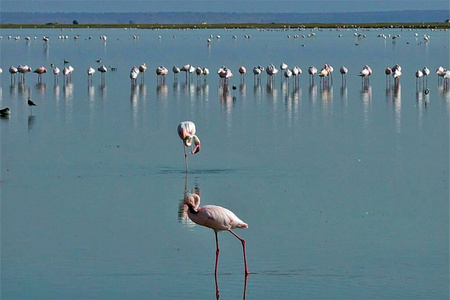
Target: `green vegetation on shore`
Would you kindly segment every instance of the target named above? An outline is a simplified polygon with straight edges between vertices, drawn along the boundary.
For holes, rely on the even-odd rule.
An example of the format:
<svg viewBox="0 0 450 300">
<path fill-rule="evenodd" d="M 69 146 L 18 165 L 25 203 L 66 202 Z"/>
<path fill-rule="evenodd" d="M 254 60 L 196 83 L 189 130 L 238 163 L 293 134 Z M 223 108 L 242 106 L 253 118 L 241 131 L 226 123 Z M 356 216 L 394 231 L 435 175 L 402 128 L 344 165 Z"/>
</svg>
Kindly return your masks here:
<svg viewBox="0 0 450 300">
<path fill-rule="evenodd" d="M 424 29 L 429 28 L 442 29 L 446 29 L 450 28 L 450 23 L 444 22 L 434 22 L 430 23 L 356 23 L 352 24 L 340 23 L 261 23 L 232 23 L 210 24 L 75 24 L 61 24 L 57 23 L 37 24 L 0 24 L 0 29 L 13 28 L 128 28 L 151 29 L 210 29 L 233 28 L 245 29 L 258 28 L 272 28 L 276 29 L 295 28 L 380 28 L 409 28 Z"/>
</svg>

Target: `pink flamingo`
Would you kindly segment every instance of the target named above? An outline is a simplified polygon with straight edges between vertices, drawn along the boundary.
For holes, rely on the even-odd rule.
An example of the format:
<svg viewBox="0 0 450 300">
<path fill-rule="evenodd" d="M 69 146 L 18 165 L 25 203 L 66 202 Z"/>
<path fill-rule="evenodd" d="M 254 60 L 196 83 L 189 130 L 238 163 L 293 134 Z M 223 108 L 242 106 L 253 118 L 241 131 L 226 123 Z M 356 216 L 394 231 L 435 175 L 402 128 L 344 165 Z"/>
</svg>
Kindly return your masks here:
<svg viewBox="0 0 450 300">
<path fill-rule="evenodd" d="M 38 82 L 41 82 L 42 80 L 42 74 L 47 73 L 47 69 L 43 66 L 42 66 L 38 68 L 33 71 L 33 73 L 37 73 L 38 75 Z"/>
<path fill-rule="evenodd" d="M 195 154 L 200 151 L 201 145 L 200 147 L 200 142 L 199 138 L 195 135 L 196 133 L 196 128 L 194 123 L 190 121 L 183 121 L 178 125 L 177 130 L 179 136 L 183 141 L 184 152 L 185 156 L 186 172 L 188 171 L 188 167 L 187 156 L 186 147 L 191 147 L 191 154 Z M 192 142 L 194 142 L 194 145 L 192 145 Z"/>
<path fill-rule="evenodd" d="M 219 254 L 219 246 L 217 233 L 224 230 L 228 231 L 241 241 L 243 249 L 245 271 L 245 275 L 249 274 L 247 266 L 245 240 L 240 237 L 232 231 L 232 229 L 239 228 L 248 228 L 248 225 L 237 217 L 234 213 L 227 209 L 220 206 L 210 205 L 199 207 L 200 203 L 200 196 L 196 194 L 191 194 L 184 197 L 184 202 L 188 207 L 187 213 L 190 219 L 197 224 L 203 226 L 208 227 L 214 230 L 216 242 L 216 249 L 215 270 L 214 274 L 217 275 L 217 271 Z"/>
<path fill-rule="evenodd" d="M 101 79 L 103 85 L 105 82 L 105 77 L 104 73 L 108 72 L 107 71 L 107 69 L 104 65 L 100 65 L 102 66 L 98 67 L 98 71 L 101 72 Z"/>
<path fill-rule="evenodd" d="M 242 65 L 239 69 L 239 73 L 241 74 L 241 83 L 245 82 L 244 81 L 244 76 L 246 72 L 246 68 L 243 66 Z"/>
<path fill-rule="evenodd" d="M 25 82 L 25 75 L 26 73 L 31 71 L 31 68 L 27 65 L 19 65 L 17 69 L 18 69 L 18 72 L 22 74 L 22 81 Z"/>
</svg>

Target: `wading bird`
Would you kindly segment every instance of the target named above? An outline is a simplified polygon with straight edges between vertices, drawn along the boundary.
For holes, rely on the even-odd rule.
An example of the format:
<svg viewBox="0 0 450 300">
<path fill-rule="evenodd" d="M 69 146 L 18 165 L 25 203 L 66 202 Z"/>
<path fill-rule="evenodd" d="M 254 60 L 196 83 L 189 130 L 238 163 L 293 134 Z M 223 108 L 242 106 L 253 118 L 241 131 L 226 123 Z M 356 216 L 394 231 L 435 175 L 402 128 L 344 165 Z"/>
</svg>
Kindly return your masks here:
<svg viewBox="0 0 450 300">
<path fill-rule="evenodd" d="M 199 207 L 200 203 L 200 196 L 196 194 L 191 194 L 184 197 L 184 202 L 188 207 L 187 213 L 190 219 L 197 224 L 203 226 L 213 229 L 215 234 L 216 244 L 216 250 L 215 269 L 214 274 L 217 275 L 219 252 L 219 246 L 217 232 L 226 230 L 228 231 L 241 241 L 243 249 L 244 264 L 245 270 L 245 274 L 249 274 L 247 266 L 245 240 L 240 237 L 232 231 L 232 229 L 239 228 L 248 228 L 248 225 L 237 217 L 234 213 L 227 209 L 220 206 L 210 205 Z"/>
<path fill-rule="evenodd" d="M 186 147 L 191 147 L 191 154 L 195 154 L 200 151 L 200 142 L 199 138 L 195 135 L 196 133 L 196 129 L 195 124 L 191 121 L 183 121 L 178 125 L 177 130 L 179 136 L 182 140 L 183 142 L 184 152 L 185 158 L 186 172 L 188 171 L 188 167 L 187 154 Z"/>
</svg>

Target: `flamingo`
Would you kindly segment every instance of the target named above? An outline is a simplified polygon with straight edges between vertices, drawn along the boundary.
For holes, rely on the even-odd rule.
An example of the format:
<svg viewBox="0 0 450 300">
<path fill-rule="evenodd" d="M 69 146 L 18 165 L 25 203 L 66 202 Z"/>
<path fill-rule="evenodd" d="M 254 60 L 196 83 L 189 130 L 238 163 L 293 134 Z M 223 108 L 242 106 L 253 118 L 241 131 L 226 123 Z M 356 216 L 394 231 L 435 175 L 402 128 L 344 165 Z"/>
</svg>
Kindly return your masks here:
<svg viewBox="0 0 450 300">
<path fill-rule="evenodd" d="M 344 85 L 344 81 L 346 84 L 346 75 L 348 72 L 348 70 L 345 66 L 341 66 L 340 68 L 340 72 L 342 76 L 342 85 Z"/>
<path fill-rule="evenodd" d="M 302 74 L 302 69 L 300 67 L 296 66 L 294 66 L 291 71 L 293 76 L 294 76 L 295 80 L 294 78 L 294 83 L 297 83 L 297 78 L 298 80 L 297 76 L 301 74 Z"/>
<path fill-rule="evenodd" d="M 416 89 L 419 83 L 420 85 L 420 78 L 423 76 L 423 72 L 422 71 L 418 69 L 418 71 L 417 69 L 415 73 L 416 81 Z"/>
<path fill-rule="evenodd" d="M 397 84 L 399 83 L 399 79 L 402 75 L 401 68 L 401 66 L 397 64 L 392 68 L 392 75 L 394 79 L 394 83 Z"/>
<path fill-rule="evenodd" d="M 256 66 L 253 68 L 254 80 L 255 82 L 255 77 L 259 82 L 260 78 L 260 74 L 264 71 L 264 68 L 261 66 Z"/>
<path fill-rule="evenodd" d="M 246 68 L 243 66 L 241 66 L 238 71 L 239 71 L 239 72 L 241 75 L 241 82 L 244 82 L 244 76 L 246 72 Z"/>
<path fill-rule="evenodd" d="M 186 173 L 188 170 L 188 165 L 186 147 L 191 147 L 191 154 L 195 154 L 199 152 L 200 150 L 200 142 L 199 138 L 195 135 L 196 133 L 196 129 L 195 124 L 191 121 L 183 121 L 178 125 L 177 130 L 179 137 L 183 140 L 183 144 L 185 157 Z M 194 145 L 192 145 L 192 142 L 194 142 Z"/>
<path fill-rule="evenodd" d="M 190 73 L 191 65 L 189 64 L 187 64 L 185 65 L 179 70 L 185 72 L 186 74 L 186 83 L 188 78 L 188 73 Z"/>
<path fill-rule="evenodd" d="M 226 230 L 228 231 L 241 241 L 243 249 L 244 264 L 245 270 L 245 274 L 248 275 L 249 273 L 247 266 L 245 240 L 240 237 L 232 231 L 232 229 L 239 228 L 248 228 L 248 225 L 237 217 L 233 212 L 223 207 L 214 205 L 207 205 L 200 207 L 200 196 L 196 194 L 188 194 L 184 199 L 184 203 L 188 208 L 187 213 L 190 219 L 196 224 L 210 228 L 214 230 L 216 242 L 216 250 L 215 269 L 214 274 L 217 275 L 218 261 L 219 255 L 218 232 Z"/>
<path fill-rule="evenodd" d="M 268 84 L 269 82 L 272 83 L 273 77 L 274 75 L 275 77 L 278 72 L 278 69 L 272 64 L 266 67 L 267 79 Z"/>
<path fill-rule="evenodd" d="M 13 76 L 15 81 L 15 76 L 18 72 L 18 69 L 16 67 L 12 66 L 10 66 L 9 71 L 11 75 L 11 84 L 13 80 Z"/>
<path fill-rule="evenodd" d="M 17 69 L 18 69 L 18 72 L 22 74 L 22 79 L 24 83 L 25 81 L 25 75 L 26 73 L 31 71 L 31 68 L 27 65 L 19 65 Z"/>
<path fill-rule="evenodd" d="M 176 67 L 178 66 L 173 66 L 172 70 L 174 74 L 174 78 L 176 79 L 177 78 L 177 74 L 180 73 L 180 68 Z"/>
<path fill-rule="evenodd" d="M 204 67 L 206 68 L 203 68 L 204 82 L 206 82 L 206 79 L 210 72 L 208 68 Z"/>
<path fill-rule="evenodd" d="M 165 75 L 169 74 L 168 73 L 168 69 L 163 66 L 159 66 L 158 68 L 157 66 L 156 72 L 157 76 L 161 77 L 160 78 L 159 81 L 161 82 L 159 83 L 165 84 Z"/>
<path fill-rule="evenodd" d="M 196 70 L 197 78 L 197 82 L 198 82 L 200 77 L 203 73 L 203 69 L 201 67 L 197 67 Z"/>
<path fill-rule="evenodd" d="M 144 74 L 147 69 L 146 63 L 144 63 L 139 66 L 139 70 L 142 75 L 141 76 L 141 81 L 144 81 Z"/>
<path fill-rule="evenodd" d="M 140 72 L 138 68 L 135 66 L 133 66 L 130 72 L 130 77 L 132 85 L 136 84 L 136 81 L 138 76 Z"/>
<path fill-rule="evenodd" d="M 429 73 L 430 75 L 430 70 L 426 67 L 425 66 L 422 70 L 422 72 L 424 76 L 423 80 L 425 81 L 425 76 L 426 78 L 426 85 L 424 86 L 427 86 L 427 81 Z"/>
<path fill-rule="evenodd" d="M 42 74 L 47 73 L 47 69 L 43 66 L 42 66 L 38 68 L 33 71 L 33 73 L 37 73 L 38 75 L 38 82 L 41 82 L 42 80 Z"/>
<path fill-rule="evenodd" d="M 311 81 L 314 85 L 314 76 L 317 72 L 317 68 L 313 67 L 315 66 L 311 66 L 308 68 L 308 72 L 310 75 Z"/>
<path fill-rule="evenodd" d="M 371 68 L 367 65 L 365 65 L 363 69 L 363 70 L 357 75 L 362 77 L 362 83 L 363 85 L 368 82 L 368 79 L 372 72 Z"/>
<path fill-rule="evenodd" d="M 232 72 L 225 66 L 221 66 L 223 67 L 219 68 L 218 72 L 217 72 L 220 78 L 220 79 L 223 83 L 227 83 L 229 79 L 233 76 Z"/>
<path fill-rule="evenodd" d="M 91 82 L 92 84 L 92 78 L 94 73 L 96 72 L 94 68 L 90 67 L 89 67 L 87 71 L 88 78 L 88 82 Z"/>
<path fill-rule="evenodd" d="M 280 69 L 283 71 L 287 69 L 288 67 L 288 65 L 283 62 L 283 63 L 280 64 Z"/>
<path fill-rule="evenodd" d="M 58 76 L 60 72 L 60 69 L 58 67 L 54 66 L 53 62 L 51 65 L 51 66 L 53 69 L 52 71 L 54 75 L 54 81 L 57 82 L 58 82 Z"/>
<path fill-rule="evenodd" d="M 284 74 L 283 74 L 286 79 L 289 85 L 289 79 L 292 75 L 293 74 L 291 70 L 287 69 L 285 69 Z"/>
<path fill-rule="evenodd" d="M 443 77 L 444 83 L 444 88 L 447 89 L 448 89 L 450 77 L 450 70 L 445 70 L 445 71 L 442 77 Z"/>
<path fill-rule="evenodd" d="M 104 85 L 105 77 L 104 73 L 108 72 L 107 71 L 107 68 L 103 65 L 102 65 L 97 69 L 100 73 L 101 71 L 101 80 Z"/>
<path fill-rule="evenodd" d="M 441 66 L 440 65 L 436 71 L 436 73 L 438 77 L 438 85 L 440 80 L 439 76 L 440 77 L 443 77 L 446 71 L 446 69 Z"/>
<path fill-rule="evenodd" d="M 392 69 L 389 67 L 388 66 L 385 70 L 386 80 L 386 85 L 388 80 L 390 81 L 390 79 L 389 75 L 393 74 L 392 73 Z"/>
</svg>

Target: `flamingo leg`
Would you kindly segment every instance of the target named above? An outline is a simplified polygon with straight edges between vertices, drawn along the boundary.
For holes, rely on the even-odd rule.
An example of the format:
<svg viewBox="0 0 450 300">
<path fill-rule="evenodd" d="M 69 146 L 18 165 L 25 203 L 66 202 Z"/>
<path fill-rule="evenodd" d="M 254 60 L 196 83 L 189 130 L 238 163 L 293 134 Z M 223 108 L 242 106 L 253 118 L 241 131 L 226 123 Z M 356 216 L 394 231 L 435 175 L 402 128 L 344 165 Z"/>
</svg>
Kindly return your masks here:
<svg viewBox="0 0 450 300">
<path fill-rule="evenodd" d="M 184 150 L 185 160 L 186 169 L 186 173 L 188 170 L 188 161 L 186 149 L 186 147 L 183 143 Z"/>
<path fill-rule="evenodd" d="M 216 252 L 215 267 L 215 271 L 214 273 L 216 277 L 217 275 L 218 264 L 219 254 L 220 250 L 219 249 L 218 236 L 216 231 L 215 231 L 216 247 Z"/>
<path fill-rule="evenodd" d="M 236 234 L 230 229 L 228 231 L 234 235 L 237 238 L 241 241 L 243 248 L 244 263 L 245 269 L 245 274 L 250 274 L 247 267 L 246 251 L 245 244 L 245 240 L 240 237 Z M 216 267 L 217 265 L 217 260 L 218 256 L 216 258 Z M 217 245 L 217 252 L 218 250 L 218 243 Z M 216 240 L 217 238 L 217 232 L 216 234 Z M 218 255 L 218 251 L 217 254 Z"/>
</svg>

